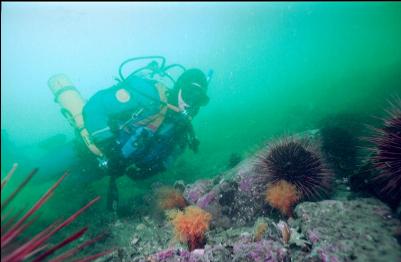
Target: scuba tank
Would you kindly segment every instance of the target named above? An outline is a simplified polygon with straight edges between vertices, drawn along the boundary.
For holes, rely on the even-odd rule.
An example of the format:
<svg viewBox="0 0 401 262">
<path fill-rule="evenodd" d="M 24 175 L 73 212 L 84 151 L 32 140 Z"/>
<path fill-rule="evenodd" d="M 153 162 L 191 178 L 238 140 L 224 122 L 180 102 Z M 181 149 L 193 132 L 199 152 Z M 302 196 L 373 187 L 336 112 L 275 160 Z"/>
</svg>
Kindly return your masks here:
<svg viewBox="0 0 401 262">
<path fill-rule="evenodd" d="M 55 101 L 61 108 L 61 113 L 67 120 L 70 124 L 80 135 L 86 145 L 91 152 L 97 156 L 101 157 L 103 154 L 95 145 L 91 140 L 88 130 L 85 128 L 82 113 L 83 108 L 86 102 L 70 80 L 66 75 L 62 74 L 58 74 L 51 77 L 48 81 L 48 85 L 54 96 Z"/>
</svg>

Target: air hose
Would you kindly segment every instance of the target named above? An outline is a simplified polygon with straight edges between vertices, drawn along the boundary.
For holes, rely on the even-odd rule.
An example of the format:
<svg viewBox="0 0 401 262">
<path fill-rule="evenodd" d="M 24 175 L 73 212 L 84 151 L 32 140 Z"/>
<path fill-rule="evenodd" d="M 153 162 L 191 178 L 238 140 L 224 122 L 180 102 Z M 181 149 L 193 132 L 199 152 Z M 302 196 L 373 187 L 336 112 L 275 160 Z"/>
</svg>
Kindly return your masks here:
<svg viewBox="0 0 401 262">
<path fill-rule="evenodd" d="M 184 71 L 187 69 L 185 67 L 179 64 L 173 64 L 166 66 L 166 61 L 165 57 L 161 56 L 142 56 L 140 57 L 136 57 L 125 60 L 120 66 L 119 69 L 119 75 L 122 81 L 123 81 L 127 78 L 123 75 L 123 69 L 125 65 L 132 62 L 142 60 L 155 59 L 149 63 L 149 64 L 145 66 L 135 70 L 129 75 L 135 75 L 144 70 L 151 70 L 152 72 L 152 76 L 156 75 L 157 74 L 161 76 L 162 77 L 166 77 L 175 84 L 175 79 L 168 74 L 167 71 L 173 68 L 178 68 Z M 154 60 L 160 60 L 160 65 Z"/>
<path fill-rule="evenodd" d="M 130 58 L 126 60 L 120 65 L 119 70 L 120 81 L 123 81 L 127 78 L 123 74 L 123 67 L 129 63 L 141 60 L 145 60 L 152 59 L 152 61 L 147 65 L 135 70 L 128 76 L 135 75 L 144 70 L 152 70 L 152 77 L 158 75 L 162 77 L 166 77 L 175 84 L 175 79 L 169 74 L 166 72 L 174 68 L 178 68 L 185 72 L 186 68 L 180 64 L 176 64 L 166 65 L 166 61 L 165 57 L 161 56 L 141 56 L 137 57 Z M 188 112 L 184 111 L 183 113 L 178 107 L 162 101 L 158 101 L 158 100 L 152 97 L 137 90 L 135 90 L 137 93 L 150 99 L 161 103 L 166 106 L 170 109 L 178 113 L 182 113 L 186 116 Z M 207 80 L 208 84 L 209 84 L 213 75 L 213 70 L 209 70 L 207 76 Z M 160 60 L 160 66 L 159 64 L 156 60 Z"/>
<path fill-rule="evenodd" d="M 125 78 L 123 75 L 122 70 L 125 65 L 131 62 L 140 60 L 155 59 L 159 59 L 162 61 L 161 66 L 161 68 L 163 68 L 165 64 L 166 59 L 162 56 L 142 56 L 140 57 L 135 57 L 128 59 L 123 62 L 122 63 L 119 68 L 119 75 L 121 79 L 121 80 L 125 80 Z M 144 69 L 148 67 L 149 66 L 145 66 L 133 72 L 132 74 L 135 74 Z"/>
</svg>

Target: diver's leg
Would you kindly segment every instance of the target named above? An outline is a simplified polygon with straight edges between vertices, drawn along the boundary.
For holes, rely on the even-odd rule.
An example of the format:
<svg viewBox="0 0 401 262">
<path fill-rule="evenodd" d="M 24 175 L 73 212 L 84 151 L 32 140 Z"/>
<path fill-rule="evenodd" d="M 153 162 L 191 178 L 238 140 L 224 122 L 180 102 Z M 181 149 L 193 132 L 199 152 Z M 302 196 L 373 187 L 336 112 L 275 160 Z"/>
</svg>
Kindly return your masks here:
<svg viewBox="0 0 401 262">
<path fill-rule="evenodd" d="M 114 176 L 110 176 L 107 200 L 107 209 L 115 213 L 117 212 L 119 201 L 119 195 L 116 181 L 117 179 L 118 178 Z"/>
</svg>

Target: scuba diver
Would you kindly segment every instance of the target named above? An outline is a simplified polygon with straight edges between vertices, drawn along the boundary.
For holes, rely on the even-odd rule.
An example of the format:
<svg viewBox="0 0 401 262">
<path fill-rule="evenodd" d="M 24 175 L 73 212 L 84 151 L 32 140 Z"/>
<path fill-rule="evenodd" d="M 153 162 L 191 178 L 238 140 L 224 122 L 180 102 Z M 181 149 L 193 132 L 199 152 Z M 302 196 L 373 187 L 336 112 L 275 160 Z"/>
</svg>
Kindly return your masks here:
<svg viewBox="0 0 401 262">
<path fill-rule="evenodd" d="M 116 211 L 118 203 L 118 192 L 116 184 L 116 179 L 121 176 L 126 175 L 134 180 L 144 178 L 166 170 L 187 147 L 196 153 L 198 151 L 199 141 L 196 137 L 191 121 L 197 114 L 200 108 L 208 103 L 207 91 L 211 76 L 211 71 L 207 77 L 201 70 L 195 68 L 186 70 L 183 66 L 176 64 L 166 66 L 164 57 L 157 56 L 131 58 L 122 63 L 119 70 L 120 80 L 113 86 L 99 91 L 86 102 L 81 102 L 75 113 L 70 110 L 65 110 L 63 114 L 74 123 L 79 124 L 78 131 L 90 151 L 96 155 L 100 166 L 110 177 L 107 205 L 109 209 Z M 62 91 L 71 91 L 72 83 L 64 83 L 60 89 L 60 81 L 50 79 L 49 84 L 57 100 L 62 106 L 62 99 L 59 98 Z M 145 59 L 155 59 L 145 66 L 136 70 L 127 77 L 123 76 L 122 69 L 128 63 Z M 178 67 L 182 72 L 176 81 L 167 71 Z M 159 60 L 160 64 L 155 60 Z"/>
</svg>

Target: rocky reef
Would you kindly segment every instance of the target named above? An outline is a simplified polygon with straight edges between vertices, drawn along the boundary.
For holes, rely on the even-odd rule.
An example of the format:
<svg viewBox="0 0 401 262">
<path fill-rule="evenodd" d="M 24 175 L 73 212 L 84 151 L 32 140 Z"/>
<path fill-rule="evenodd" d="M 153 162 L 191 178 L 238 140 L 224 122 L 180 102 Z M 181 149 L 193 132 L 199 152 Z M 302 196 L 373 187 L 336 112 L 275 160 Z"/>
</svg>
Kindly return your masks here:
<svg viewBox="0 0 401 262">
<path fill-rule="evenodd" d="M 255 226 L 251 224 L 244 226 L 235 226 L 225 229 L 218 227 L 213 228 L 206 234 L 207 242 L 204 248 L 194 250 L 190 252 L 186 246 L 174 241 L 174 234 L 172 228 L 167 222 L 160 224 L 147 217 L 137 224 L 117 222 L 113 225 L 113 237 L 109 241 L 120 244 L 120 250 L 107 258 L 101 258 L 102 261 L 226 261 L 401 261 L 401 250 L 396 238 L 400 236 L 401 225 L 400 221 L 393 217 L 392 211 L 384 204 L 375 198 L 362 198 L 349 201 L 333 200 L 326 200 L 318 202 L 304 202 L 295 207 L 295 217 L 285 222 L 276 222 L 268 217 L 260 217 L 267 225 L 266 230 L 259 240 L 255 239 Z M 289 230 L 289 237 L 284 235 L 279 223 L 285 223 Z"/>
<path fill-rule="evenodd" d="M 312 202 L 302 201 L 295 206 L 292 217 L 283 216 L 278 210 L 268 204 L 265 199 L 266 188 L 270 177 L 254 171 L 255 158 L 251 157 L 242 161 L 236 166 L 212 179 L 201 180 L 191 184 L 181 185 L 181 191 L 187 205 L 197 206 L 211 215 L 210 227 L 203 237 L 204 245 L 191 251 L 186 244 L 176 240 L 173 226 L 167 217 L 163 219 L 147 216 L 135 221 L 121 220 L 111 224 L 112 235 L 104 244 L 109 245 L 120 245 L 119 251 L 100 259 L 104 261 L 150 261 L 154 262 L 169 261 L 283 261 L 401 261 L 401 250 L 399 242 L 401 238 L 401 222 L 392 209 L 376 198 L 355 196 L 348 188 L 333 184 L 337 191 L 326 199 L 317 200 Z M 311 136 L 318 136 L 315 131 Z"/>
</svg>

